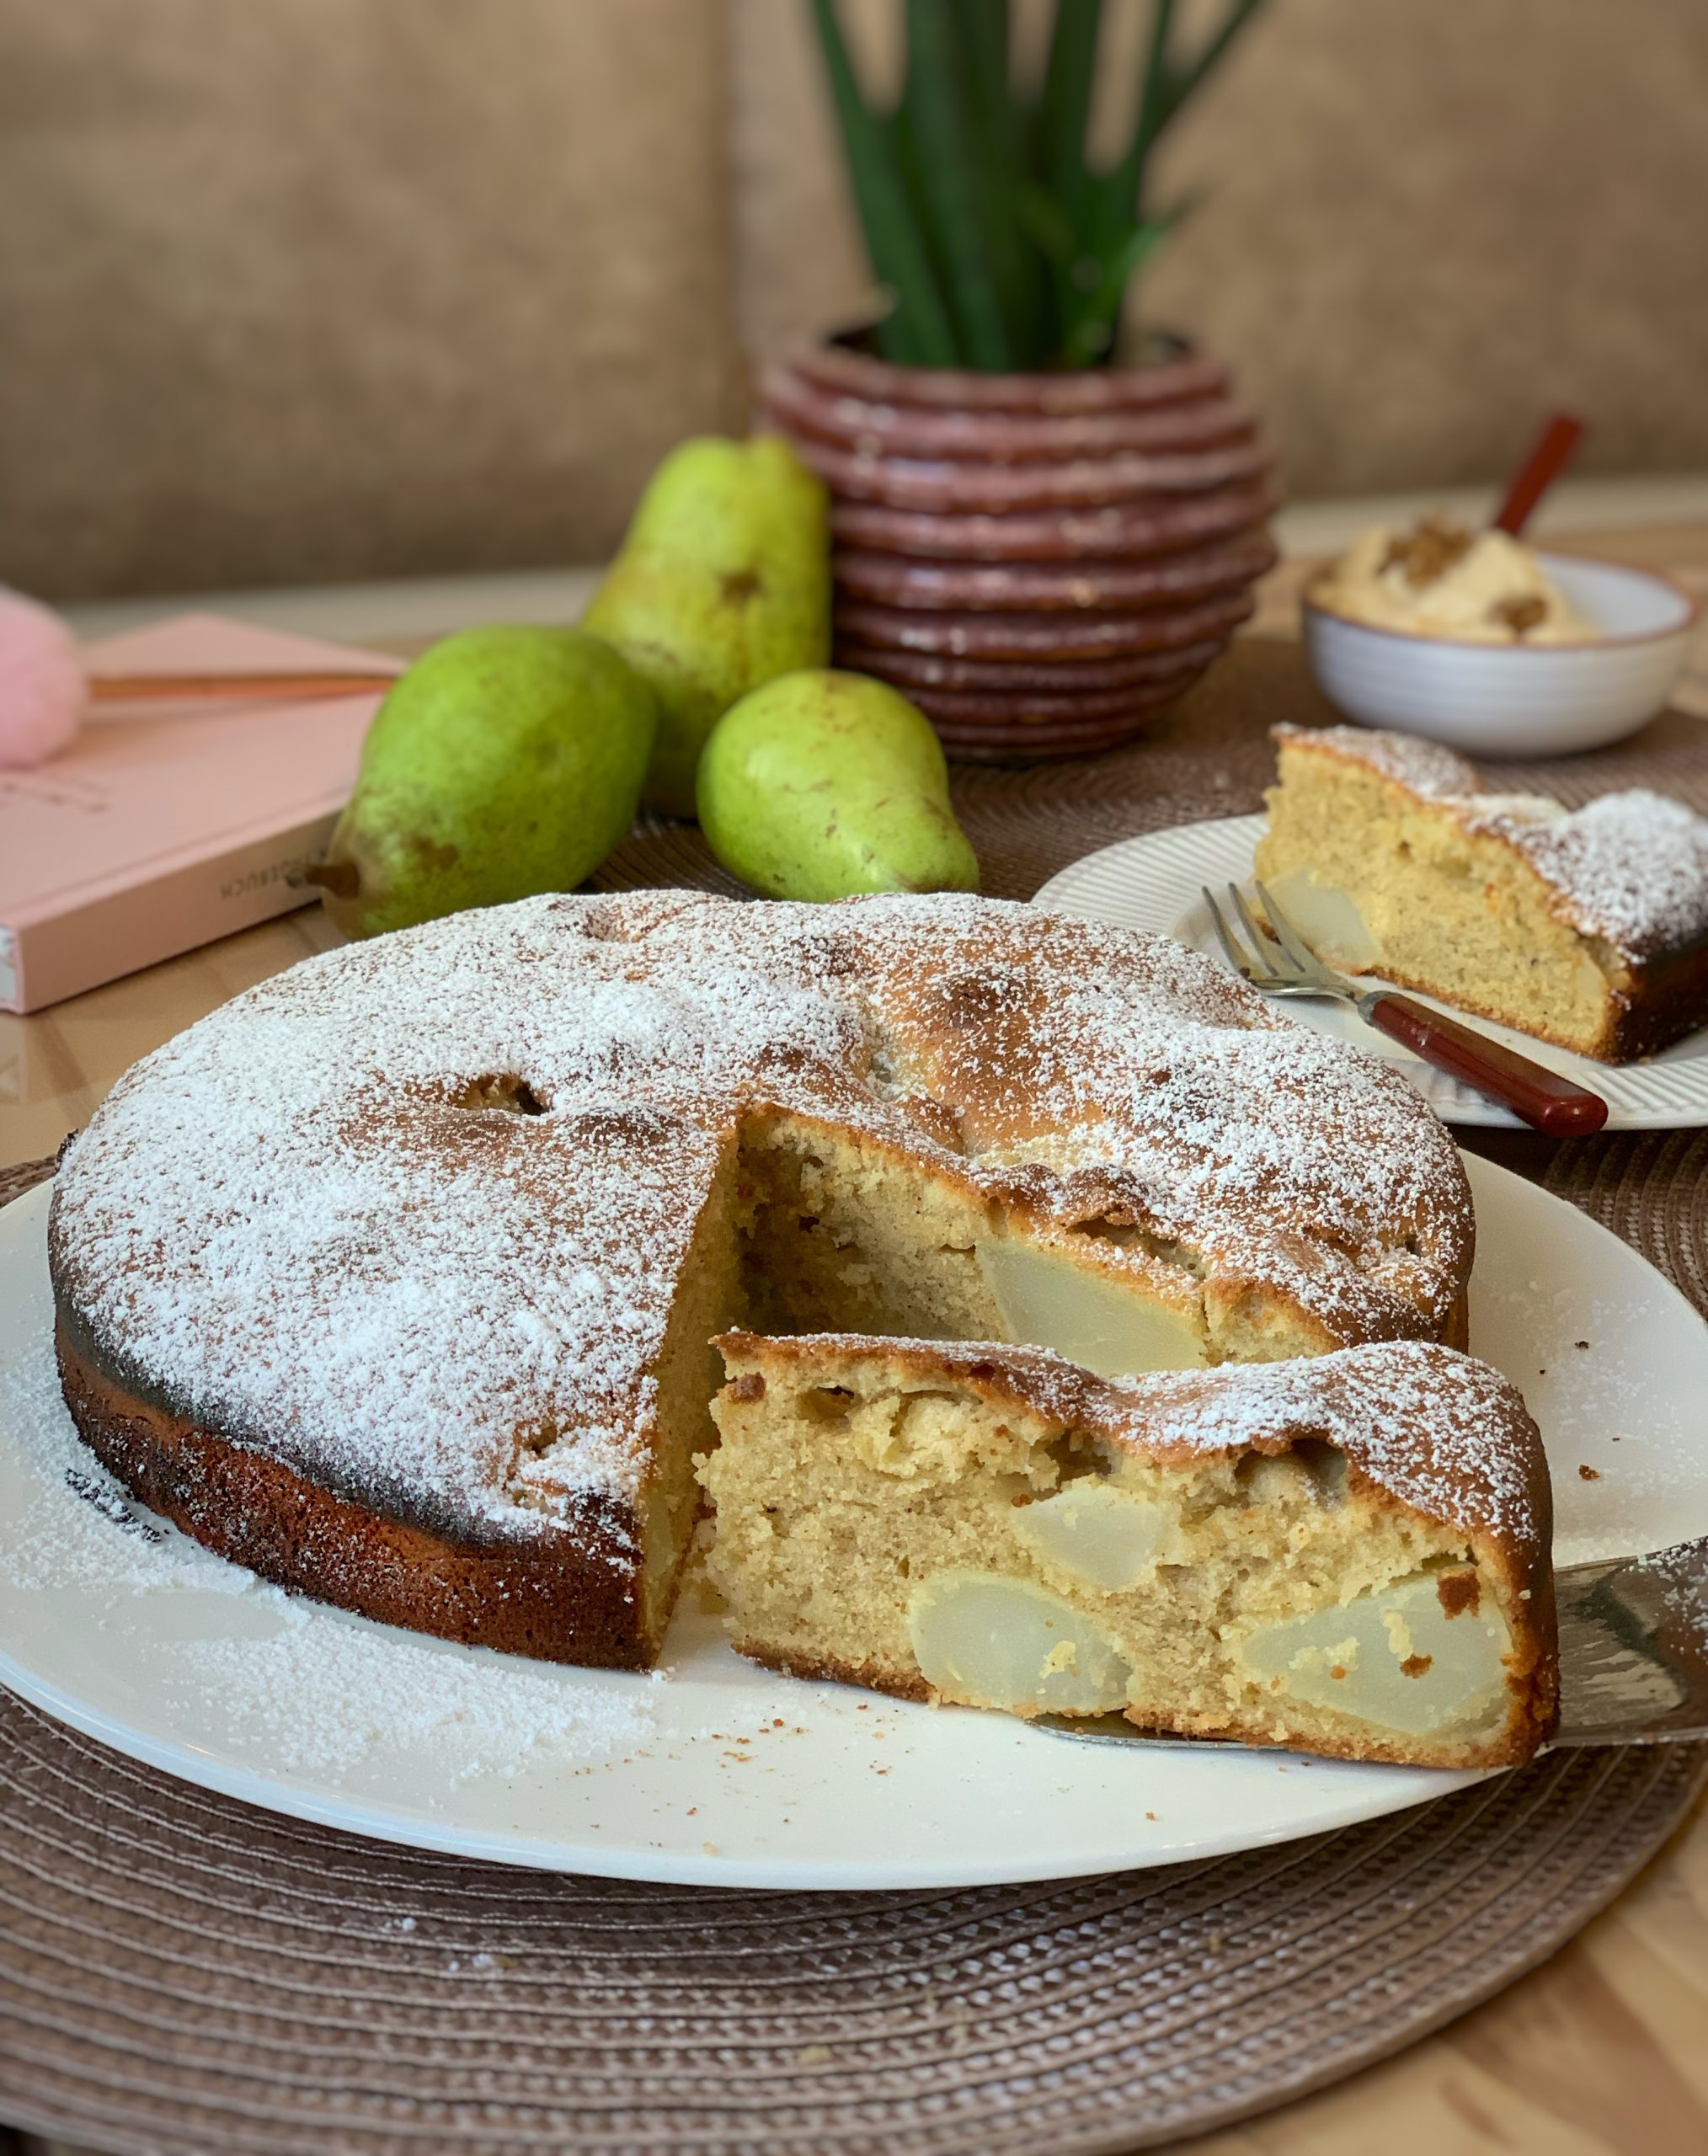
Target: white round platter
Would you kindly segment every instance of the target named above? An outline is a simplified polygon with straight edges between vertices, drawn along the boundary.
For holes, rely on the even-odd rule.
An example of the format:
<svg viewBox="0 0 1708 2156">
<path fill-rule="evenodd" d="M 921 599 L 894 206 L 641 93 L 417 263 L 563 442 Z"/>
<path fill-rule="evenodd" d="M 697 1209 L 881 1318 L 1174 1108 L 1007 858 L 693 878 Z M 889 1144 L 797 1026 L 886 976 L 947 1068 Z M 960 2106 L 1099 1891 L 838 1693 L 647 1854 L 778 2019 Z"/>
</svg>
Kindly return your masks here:
<svg viewBox="0 0 1708 2156">
<path fill-rule="evenodd" d="M 256 1805 L 395 1842 L 547 1869 L 689 1883 L 814 1889 L 944 1887 L 1074 1876 L 1207 1857 L 1350 1824 L 1422 1801 L 1470 1778 L 1254 1751 L 1080 1745 L 1000 1715 L 921 1707 L 848 1688 L 781 1678 L 740 1661 L 706 1614 L 683 1612 L 654 1676 L 556 1668 L 407 1634 L 285 1594 L 208 1553 L 137 1506 L 84 1451 L 59 1399 L 51 1356 L 44 1187 L 0 1211 L 0 1681 L 51 1714 L 127 1755 Z M 1479 1249 L 1470 1304 L 1474 1345 L 1522 1385 L 1545 1435 L 1556 1492 L 1561 1561 L 1639 1550 L 1708 1531 L 1708 1326 L 1645 1260 L 1567 1203 L 1473 1158 Z"/>
<path fill-rule="evenodd" d="M 1264 817 L 1254 815 L 1189 824 L 1117 842 L 1070 864 L 1040 888 L 1033 903 L 1081 918 L 1168 934 L 1226 964 L 1200 892 L 1206 886 L 1220 895 L 1230 882 L 1250 889 L 1255 846 L 1265 828 Z M 1608 1132 L 1693 1128 L 1708 1123 L 1708 1029 L 1692 1035 L 1653 1059 L 1621 1066 L 1598 1063 L 1492 1022 L 1472 1017 L 1478 1030 L 1599 1093 L 1609 1103 Z M 1343 1003 L 1289 998 L 1281 1007 L 1300 1022 L 1397 1063 L 1442 1119 L 1468 1126 L 1523 1129 L 1513 1113 L 1419 1059 L 1364 1022 Z M 1421 994 L 1416 1000 L 1438 1011 L 1452 1007 Z"/>
</svg>

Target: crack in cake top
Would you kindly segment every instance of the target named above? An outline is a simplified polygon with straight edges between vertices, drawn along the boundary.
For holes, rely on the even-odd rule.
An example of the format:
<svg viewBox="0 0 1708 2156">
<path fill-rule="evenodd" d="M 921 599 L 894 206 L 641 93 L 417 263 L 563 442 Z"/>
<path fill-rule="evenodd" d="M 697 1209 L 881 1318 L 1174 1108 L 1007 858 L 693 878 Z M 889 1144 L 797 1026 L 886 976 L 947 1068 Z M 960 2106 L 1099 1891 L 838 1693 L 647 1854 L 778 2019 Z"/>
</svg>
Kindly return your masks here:
<svg viewBox="0 0 1708 2156">
<path fill-rule="evenodd" d="M 1470 1251 L 1469 1195 L 1452 1140 L 1390 1065 L 1289 1022 L 1214 963 L 1168 940 L 972 897 L 878 897 L 821 907 L 646 892 L 543 898 L 456 916 L 312 958 L 218 1010 L 125 1074 L 61 1167 L 52 1216 L 55 1276 L 78 1322 L 120 1371 L 202 1425 L 264 1448 L 328 1487 L 456 1536 L 508 1540 L 590 1523 L 626 1547 L 657 1409 L 654 1364 L 713 1173 L 750 1116 L 798 1112 L 889 1141 L 989 1201 L 1053 1224 L 1134 1223 L 1156 1253 L 1232 1298 L 1255 1284 L 1294 1299 L 1337 1341 L 1438 1331 L 1462 1288 Z"/>
</svg>

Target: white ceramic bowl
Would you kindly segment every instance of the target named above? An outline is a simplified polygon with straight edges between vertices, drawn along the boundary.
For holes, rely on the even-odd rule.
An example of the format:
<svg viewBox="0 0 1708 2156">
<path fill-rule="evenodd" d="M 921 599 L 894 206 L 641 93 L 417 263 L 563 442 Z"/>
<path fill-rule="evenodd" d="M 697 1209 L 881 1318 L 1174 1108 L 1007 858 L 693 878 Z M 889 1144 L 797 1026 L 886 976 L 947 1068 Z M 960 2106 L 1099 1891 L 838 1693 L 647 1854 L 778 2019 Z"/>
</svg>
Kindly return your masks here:
<svg viewBox="0 0 1708 2156">
<path fill-rule="evenodd" d="M 1465 752 L 1519 758 L 1588 750 L 1629 736 L 1664 707 L 1684 666 L 1698 609 L 1688 594 L 1663 578 L 1606 562 L 1540 552 L 1538 558 L 1570 602 L 1602 632 L 1596 641 L 1567 646 L 1496 645 L 1416 636 L 1354 622 L 1304 600 L 1304 637 L 1310 664 L 1320 687 L 1341 712 L 1360 723 L 1426 736 Z"/>
</svg>

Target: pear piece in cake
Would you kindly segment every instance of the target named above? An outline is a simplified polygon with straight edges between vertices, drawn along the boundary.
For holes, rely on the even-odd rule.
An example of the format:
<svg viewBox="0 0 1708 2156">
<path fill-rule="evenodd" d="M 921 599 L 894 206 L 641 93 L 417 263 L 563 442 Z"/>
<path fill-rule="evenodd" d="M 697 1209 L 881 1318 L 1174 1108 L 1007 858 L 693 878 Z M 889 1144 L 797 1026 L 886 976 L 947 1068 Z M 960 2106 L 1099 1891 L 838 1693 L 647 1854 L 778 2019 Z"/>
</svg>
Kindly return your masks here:
<svg viewBox="0 0 1708 2156">
<path fill-rule="evenodd" d="M 1059 1595 L 1034 1582 L 973 1570 L 933 1574 L 912 1597 L 907 1608 L 909 1637 L 922 1676 L 939 1699 L 1026 1712 L 1099 1713 L 1122 1710 L 1131 1672 L 1112 1643 L 1087 1616 Z"/>
<path fill-rule="evenodd" d="M 1176 1304 L 1140 1299 L 1132 1285 L 1100 1276 L 1087 1266 L 1039 1244 L 1015 1238 L 992 1239 L 979 1244 L 979 1264 L 1012 1342 L 1043 1346 L 1101 1376 L 1115 1377 L 1154 1370 L 1198 1367 L 1208 1360 L 1202 1311 L 1197 1296 L 1182 1294 Z"/>
</svg>

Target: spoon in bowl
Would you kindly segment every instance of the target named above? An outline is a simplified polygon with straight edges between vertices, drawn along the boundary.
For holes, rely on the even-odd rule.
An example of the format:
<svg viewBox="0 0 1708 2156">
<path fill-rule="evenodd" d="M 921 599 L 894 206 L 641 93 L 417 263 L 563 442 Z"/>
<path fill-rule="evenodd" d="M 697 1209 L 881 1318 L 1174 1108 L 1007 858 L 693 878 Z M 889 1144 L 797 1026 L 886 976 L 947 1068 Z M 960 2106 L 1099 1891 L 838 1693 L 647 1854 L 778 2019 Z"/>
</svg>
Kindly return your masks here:
<svg viewBox="0 0 1708 2156">
<path fill-rule="evenodd" d="M 1583 422 L 1571 413 L 1557 412 L 1548 418 L 1521 467 L 1515 475 L 1490 527 L 1516 538 L 1520 536 L 1541 499 L 1569 463 L 1585 430 Z"/>
</svg>

